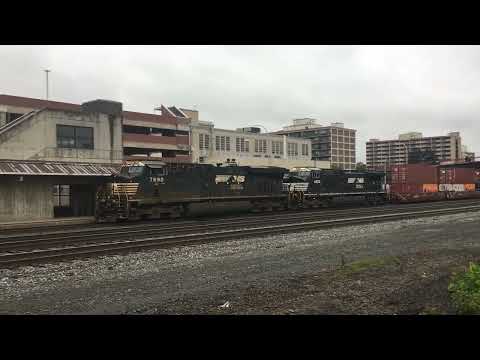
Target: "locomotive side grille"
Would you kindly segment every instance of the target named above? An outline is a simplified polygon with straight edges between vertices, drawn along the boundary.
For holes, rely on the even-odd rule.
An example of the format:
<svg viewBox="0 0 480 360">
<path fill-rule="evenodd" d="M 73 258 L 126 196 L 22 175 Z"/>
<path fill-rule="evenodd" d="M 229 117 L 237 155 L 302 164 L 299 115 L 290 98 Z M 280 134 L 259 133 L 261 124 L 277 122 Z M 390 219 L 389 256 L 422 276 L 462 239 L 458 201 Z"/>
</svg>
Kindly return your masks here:
<svg viewBox="0 0 480 360">
<path fill-rule="evenodd" d="M 139 184 L 137 183 L 114 183 L 112 187 L 112 191 L 113 195 L 122 195 L 127 194 L 128 196 L 132 196 L 136 195 L 138 188 Z"/>
</svg>

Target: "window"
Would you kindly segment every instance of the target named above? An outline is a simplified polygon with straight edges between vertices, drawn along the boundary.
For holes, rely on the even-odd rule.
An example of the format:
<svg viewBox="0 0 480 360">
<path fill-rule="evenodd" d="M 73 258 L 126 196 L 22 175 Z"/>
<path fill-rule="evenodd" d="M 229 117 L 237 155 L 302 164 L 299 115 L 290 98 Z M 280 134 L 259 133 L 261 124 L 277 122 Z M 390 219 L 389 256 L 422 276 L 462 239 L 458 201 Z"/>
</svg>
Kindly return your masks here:
<svg viewBox="0 0 480 360">
<path fill-rule="evenodd" d="M 296 143 L 287 143 L 287 152 L 288 156 L 298 156 L 298 144 Z"/>
<path fill-rule="evenodd" d="M 244 138 L 237 137 L 236 140 L 236 151 L 239 152 L 249 152 L 249 140 Z"/>
<path fill-rule="evenodd" d="M 308 156 L 308 144 L 302 144 L 302 155 L 304 156 Z"/>
<path fill-rule="evenodd" d="M 209 149 L 209 135 L 205 134 L 199 134 L 199 148 L 200 150 Z"/>
<path fill-rule="evenodd" d="M 267 151 L 267 141 L 265 140 L 255 140 L 255 152 L 258 153 L 266 153 Z"/>
<path fill-rule="evenodd" d="M 155 176 L 166 176 L 168 174 L 168 170 L 169 169 L 161 167 L 163 168 L 150 168 L 150 175 Z"/>
<path fill-rule="evenodd" d="M 70 207 L 70 185 L 54 185 L 53 188 L 54 206 L 59 207 Z"/>
<path fill-rule="evenodd" d="M 272 154 L 277 154 L 282 155 L 283 153 L 283 142 L 281 141 L 272 141 Z"/>
<path fill-rule="evenodd" d="M 225 137 L 226 143 L 226 151 L 230 151 L 230 137 L 228 136 Z"/>
<path fill-rule="evenodd" d="M 94 148 L 93 135 L 93 128 L 87 127 L 80 127 L 61 125 L 57 125 L 57 147 L 64 148 L 92 149 Z"/>
<path fill-rule="evenodd" d="M 22 116 L 23 116 L 23 114 L 15 113 L 8 113 L 7 111 L 6 116 L 6 123 L 9 123 L 13 121 Z"/>
<path fill-rule="evenodd" d="M 216 150 L 219 151 L 230 151 L 230 138 L 225 136 L 216 136 Z"/>
</svg>

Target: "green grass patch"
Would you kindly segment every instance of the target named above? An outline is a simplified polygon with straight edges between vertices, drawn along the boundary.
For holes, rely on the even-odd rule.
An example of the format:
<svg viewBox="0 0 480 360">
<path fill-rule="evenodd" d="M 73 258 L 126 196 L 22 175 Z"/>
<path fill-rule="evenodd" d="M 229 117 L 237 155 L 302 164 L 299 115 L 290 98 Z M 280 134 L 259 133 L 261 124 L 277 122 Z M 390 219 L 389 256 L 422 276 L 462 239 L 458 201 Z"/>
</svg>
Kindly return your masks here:
<svg viewBox="0 0 480 360">
<path fill-rule="evenodd" d="M 345 274 L 350 274 L 360 272 L 371 269 L 380 268 L 393 264 L 399 264 L 400 260 L 395 257 L 385 257 L 381 258 L 372 258 L 364 259 L 347 264 L 340 271 Z"/>
<path fill-rule="evenodd" d="M 448 288 L 452 302 L 459 314 L 480 314 L 480 265 L 478 264 L 471 263 L 466 271 L 458 273 L 453 273 L 453 276 Z"/>
</svg>

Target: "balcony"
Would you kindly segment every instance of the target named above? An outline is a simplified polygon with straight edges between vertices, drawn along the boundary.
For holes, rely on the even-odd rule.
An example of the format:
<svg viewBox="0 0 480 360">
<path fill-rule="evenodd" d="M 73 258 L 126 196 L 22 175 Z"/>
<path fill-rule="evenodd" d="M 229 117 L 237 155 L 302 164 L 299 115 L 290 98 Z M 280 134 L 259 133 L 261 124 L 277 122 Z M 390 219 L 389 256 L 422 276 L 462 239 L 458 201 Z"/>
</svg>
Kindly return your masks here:
<svg viewBox="0 0 480 360">
<path fill-rule="evenodd" d="M 192 157 L 188 155 L 178 155 L 174 157 L 154 157 L 132 156 L 126 156 L 125 155 L 124 160 L 131 161 L 160 161 L 168 163 L 191 163 L 192 161 Z"/>
<path fill-rule="evenodd" d="M 123 143 L 125 147 L 139 147 L 139 144 L 144 144 L 143 148 L 144 147 L 152 147 L 160 149 L 164 146 L 168 149 L 173 149 L 188 150 L 189 144 L 189 136 L 165 136 L 147 135 L 141 134 L 123 133 Z"/>
</svg>

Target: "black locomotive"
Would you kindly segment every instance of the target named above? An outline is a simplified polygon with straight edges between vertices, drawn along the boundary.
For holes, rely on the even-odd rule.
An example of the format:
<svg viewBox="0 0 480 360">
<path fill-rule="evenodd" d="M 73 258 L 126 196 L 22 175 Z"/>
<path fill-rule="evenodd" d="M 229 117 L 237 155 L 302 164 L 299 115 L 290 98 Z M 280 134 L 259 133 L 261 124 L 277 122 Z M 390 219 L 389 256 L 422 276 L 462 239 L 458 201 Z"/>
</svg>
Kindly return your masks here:
<svg viewBox="0 0 480 360">
<path fill-rule="evenodd" d="M 299 204 L 303 207 L 315 207 L 327 205 L 331 205 L 334 200 L 347 199 L 364 200 L 371 204 L 383 203 L 385 200 L 384 184 L 385 176 L 384 172 L 369 172 L 349 171 L 329 169 L 301 169 L 296 171 L 292 171 L 284 175 L 284 191 L 289 193 L 294 199 L 294 206 Z"/>
<path fill-rule="evenodd" d="M 172 164 L 144 162 L 122 167 L 120 174 L 114 177 L 113 182 L 102 186 L 97 194 L 96 218 L 100 221 L 106 220 L 111 221 L 125 219 L 158 218 L 166 216 L 171 217 L 185 216 L 189 211 L 190 205 L 198 203 L 213 203 L 243 201 L 249 202 L 254 210 L 272 210 L 285 207 L 285 196 L 282 192 L 282 182 L 283 176 L 288 170 L 281 168 L 269 167 L 230 166 L 203 164 Z"/>
</svg>

